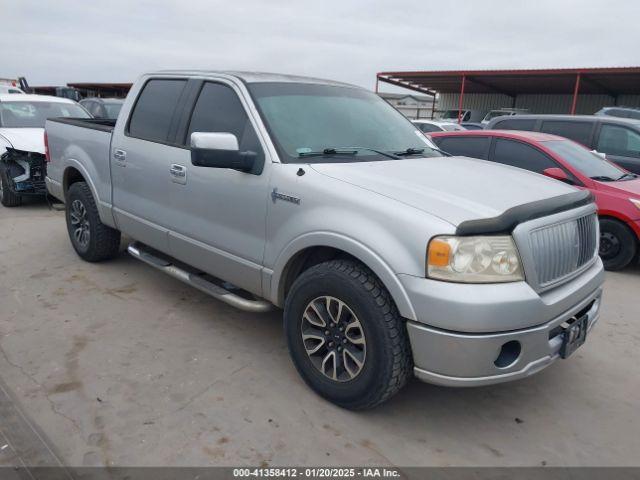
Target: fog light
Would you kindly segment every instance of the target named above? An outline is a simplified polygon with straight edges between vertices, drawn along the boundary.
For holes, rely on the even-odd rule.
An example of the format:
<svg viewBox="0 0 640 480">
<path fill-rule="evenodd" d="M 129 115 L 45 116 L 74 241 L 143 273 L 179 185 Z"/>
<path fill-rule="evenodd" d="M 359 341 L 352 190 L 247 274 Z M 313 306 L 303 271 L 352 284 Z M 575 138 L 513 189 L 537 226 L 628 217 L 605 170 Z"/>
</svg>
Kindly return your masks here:
<svg viewBox="0 0 640 480">
<path fill-rule="evenodd" d="M 521 353 L 521 345 L 519 341 L 512 340 L 502 345 L 500 352 L 498 356 L 494 362 L 494 365 L 499 368 L 506 368 L 514 364 L 518 359 Z"/>
</svg>

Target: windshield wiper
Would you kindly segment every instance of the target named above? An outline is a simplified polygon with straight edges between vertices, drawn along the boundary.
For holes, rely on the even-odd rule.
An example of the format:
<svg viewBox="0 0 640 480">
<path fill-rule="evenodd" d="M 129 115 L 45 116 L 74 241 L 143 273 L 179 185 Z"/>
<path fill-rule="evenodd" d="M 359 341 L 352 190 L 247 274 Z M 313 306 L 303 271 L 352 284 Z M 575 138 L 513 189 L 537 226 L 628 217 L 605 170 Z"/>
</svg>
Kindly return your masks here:
<svg viewBox="0 0 640 480">
<path fill-rule="evenodd" d="M 414 148 L 410 147 L 402 151 L 393 152 L 393 153 L 398 156 L 403 156 L 418 155 L 424 153 L 425 148 Z"/>
<path fill-rule="evenodd" d="M 600 181 L 611 182 L 616 180 L 608 176 L 591 176 L 593 177 L 588 177 L 590 178 L 597 181 Z"/>
<path fill-rule="evenodd" d="M 447 152 L 436 147 L 430 147 L 431 149 L 443 154 L 445 156 L 453 156 L 453 155 Z"/>
<path fill-rule="evenodd" d="M 319 156 L 342 155 L 356 155 L 359 151 L 355 149 L 345 149 L 333 148 L 329 148 L 325 148 L 321 151 L 317 151 L 299 152 L 297 157 L 310 157 Z"/>
<path fill-rule="evenodd" d="M 625 179 L 625 178 L 634 179 L 638 177 L 639 176 L 633 173 L 626 173 L 624 174 L 615 180 L 618 181 Z"/>
<path fill-rule="evenodd" d="M 367 147 L 338 148 L 330 147 L 322 149 L 322 151 L 299 152 L 298 156 L 302 158 L 305 157 L 324 156 L 337 155 L 356 155 L 361 150 L 365 150 L 373 152 L 391 159 L 397 159 L 401 158 L 392 153 L 386 152 L 379 150 Z"/>
<path fill-rule="evenodd" d="M 366 150 L 371 151 L 384 156 L 388 158 L 394 159 L 396 160 L 400 158 L 399 156 L 393 153 L 370 148 L 366 147 L 359 147 L 357 148 L 362 148 Z"/>
<path fill-rule="evenodd" d="M 392 153 L 398 156 L 404 156 L 419 155 L 424 153 L 425 149 L 423 148 L 418 148 L 418 149 L 410 147 L 403 151 L 394 152 Z M 452 156 L 452 155 L 436 147 L 427 147 L 430 149 L 441 153 L 445 156 Z"/>
</svg>

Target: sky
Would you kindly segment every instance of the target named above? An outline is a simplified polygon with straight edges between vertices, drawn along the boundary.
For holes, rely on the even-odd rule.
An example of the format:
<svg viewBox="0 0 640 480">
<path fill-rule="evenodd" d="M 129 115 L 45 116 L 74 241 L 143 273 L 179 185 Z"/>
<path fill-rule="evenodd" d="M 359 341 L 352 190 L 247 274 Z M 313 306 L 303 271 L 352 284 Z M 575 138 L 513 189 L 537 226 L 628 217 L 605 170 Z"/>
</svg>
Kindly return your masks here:
<svg viewBox="0 0 640 480">
<path fill-rule="evenodd" d="M 26 77 L 30 85 L 62 85 L 68 82 L 130 82 L 146 71 L 181 68 L 264 71 L 313 76 L 343 81 L 374 89 L 376 72 L 405 70 L 640 66 L 640 2 L 633 0 L 447 0 L 394 1 L 318 0 L 313 1 L 255 0 L 220 1 L 216 0 L 108 0 L 0 0 L 0 78 Z M 399 91 L 392 86 L 383 86 L 382 90 Z"/>
</svg>

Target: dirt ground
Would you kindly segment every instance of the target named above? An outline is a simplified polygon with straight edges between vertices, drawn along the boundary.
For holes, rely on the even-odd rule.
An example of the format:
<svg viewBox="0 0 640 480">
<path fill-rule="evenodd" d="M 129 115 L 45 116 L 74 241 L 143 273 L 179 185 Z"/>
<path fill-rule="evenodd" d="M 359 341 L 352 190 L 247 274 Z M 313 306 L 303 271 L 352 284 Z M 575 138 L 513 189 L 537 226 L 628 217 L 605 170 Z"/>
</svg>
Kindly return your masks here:
<svg viewBox="0 0 640 480">
<path fill-rule="evenodd" d="M 602 318 L 585 345 L 568 360 L 560 361 L 534 377 L 510 384 L 470 389 L 441 388 L 414 381 L 392 401 L 370 412 L 354 413 L 337 408 L 318 397 L 303 384 L 289 359 L 281 329 L 281 312 L 247 315 L 172 279 L 124 254 L 114 261 L 93 265 L 80 260 L 69 245 L 62 212 L 50 211 L 44 203 L 33 203 L 19 208 L 0 208 L 0 401 L 0 444 L 9 443 L 0 453 L 0 465 L 27 447 L 44 463 L 58 461 L 70 465 L 297 465 L 510 466 L 523 465 L 640 466 L 640 267 L 607 274 Z M 25 445 L 10 441 L 16 434 Z"/>
</svg>

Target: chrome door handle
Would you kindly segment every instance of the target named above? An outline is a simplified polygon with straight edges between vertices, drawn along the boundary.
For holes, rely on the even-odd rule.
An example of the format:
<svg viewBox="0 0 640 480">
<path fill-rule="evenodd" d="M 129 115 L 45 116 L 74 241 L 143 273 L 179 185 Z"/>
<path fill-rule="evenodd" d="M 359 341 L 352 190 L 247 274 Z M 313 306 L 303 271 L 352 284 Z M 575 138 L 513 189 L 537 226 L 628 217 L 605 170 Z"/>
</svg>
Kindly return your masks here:
<svg viewBox="0 0 640 480">
<path fill-rule="evenodd" d="M 119 149 L 115 149 L 113 155 L 114 159 L 121 162 L 124 162 L 126 158 L 126 151 Z"/>
<path fill-rule="evenodd" d="M 186 175 L 186 169 L 187 168 L 182 165 L 174 164 L 172 164 L 169 171 L 172 176 L 179 177 L 185 177 Z"/>
</svg>

